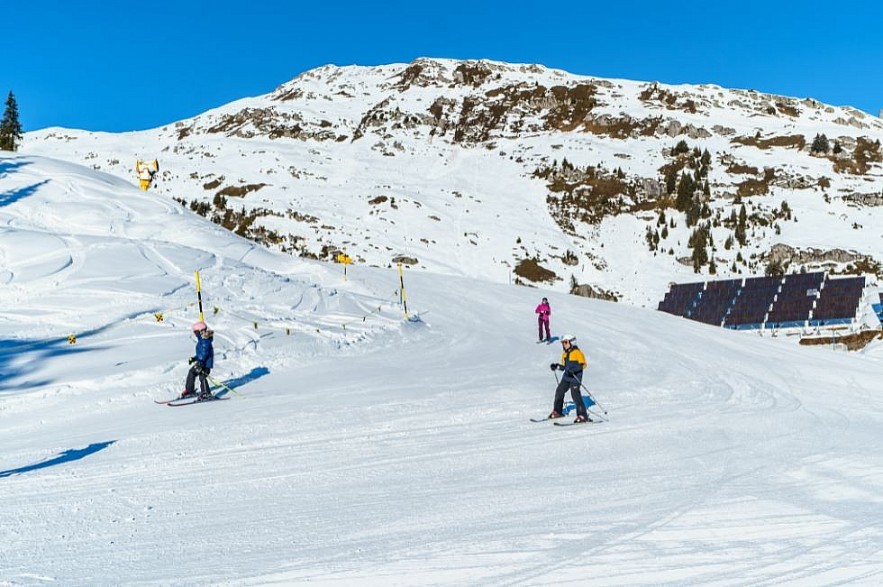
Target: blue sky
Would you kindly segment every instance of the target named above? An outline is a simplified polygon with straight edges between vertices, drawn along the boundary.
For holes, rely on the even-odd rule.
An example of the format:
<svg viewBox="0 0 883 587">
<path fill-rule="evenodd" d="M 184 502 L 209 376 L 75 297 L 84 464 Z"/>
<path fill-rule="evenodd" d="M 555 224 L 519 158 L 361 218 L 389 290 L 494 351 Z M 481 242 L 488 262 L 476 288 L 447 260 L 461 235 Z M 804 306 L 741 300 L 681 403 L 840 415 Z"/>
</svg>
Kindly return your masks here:
<svg viewBox="0 0 883 587">
<path fill-rule="evenodd" d="M 579 74 L 671 83 L 706 83 L 816 99 L 835 105 L 850 105 L 876 115 L 883 107 L 883 2 L 738 2 L 620 1 L 490 2 L 452 0 L 425 3 L 390 0 L 383 2 L 212 1 L 160 0 L 138 3 L 91 0 L 13 0 L 3 5 L 4 41 L 0 54 L 0 92 L 14 91 L 25 131 L 54 126 L 110 131 L 138 130 L 168 124 L 242 97 L 264 94 L 302 72 L 324 64 L 367 65 L 413 61 L 416 57 L 481 58 L 523 63 L 538 63 Z"/>
</svg>

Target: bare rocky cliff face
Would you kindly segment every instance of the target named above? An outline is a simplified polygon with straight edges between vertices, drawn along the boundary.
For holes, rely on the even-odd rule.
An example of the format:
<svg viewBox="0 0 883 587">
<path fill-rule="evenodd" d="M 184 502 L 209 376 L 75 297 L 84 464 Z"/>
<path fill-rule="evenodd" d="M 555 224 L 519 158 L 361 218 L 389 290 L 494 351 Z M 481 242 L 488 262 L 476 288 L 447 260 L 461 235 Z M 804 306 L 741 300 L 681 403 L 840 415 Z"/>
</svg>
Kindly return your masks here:
<svg viewBox="0 0 883 587">
<path fill-rule="evenodd" d="M 539 66 L 477 61 L 418 59 L 414 63 L 373 67 L 322 67 L 305 73 L 264 96 L 248 98 L 156 130 L 130 134 L 123 149 L 119 138 L 55 129 L 28 134 L 28 150 L 74 160 L 126 177 L 131 175 L 129 158 L 160 158 L 162 170 L 155 189 L 233 231 L 292 254 L 327 259 L 345 247 L 357 263 L 385 266 L 402 257 L 416 267 L 510 281 L 648 305 L 660 297 L 668 282 L 763 273 L 772 260 L 798 270 L 822 263 L 832 272 L 878 271 L 883 255 L 879 234 L 883 222 L 882 121 L 855 109 L 829 106 L 815 101 L 712 86 L 680 86 L 579 76 Z M 807 252 L 839 249 L 849 254 L 826 256 Z"/>
</svg>

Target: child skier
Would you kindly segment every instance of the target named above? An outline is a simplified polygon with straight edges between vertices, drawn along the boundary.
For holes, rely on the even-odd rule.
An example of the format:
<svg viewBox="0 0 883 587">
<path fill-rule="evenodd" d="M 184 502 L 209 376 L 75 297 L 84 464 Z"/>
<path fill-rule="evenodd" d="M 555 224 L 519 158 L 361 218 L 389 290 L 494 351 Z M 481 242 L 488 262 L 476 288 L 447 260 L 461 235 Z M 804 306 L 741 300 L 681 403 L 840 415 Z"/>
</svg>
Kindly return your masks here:
<svg viewBox="0 0 883 587">
<path fill-rule="evenodd" d="M 184 391 L 180 398 L 192 397 L 195 393 L 195 379 L 199 377 L 200 391 L 197 400 L 212 399 L 207 377 L 213 367 L 213 333 L 202 320 L 193 324 L 191 328 L 197 340 L 194 356 L 189 359 L 190 367 L 186 379 Z"/>
<path fill-rule="evenodd" d="M 587 411 L 582 399 L 580 389 L 583 370 L 588 366 L 583 352 L 575 345 L 576 337 L 572 335 L 564 335 L 561 340 L 563 350 L 561 363 L 551 363 L 550 367 L 552 371 L 562 370 L 564 373 L 556 389 L 553 410 L 547 418 L 552 419 L 563 417 L 563 406 L 565 393 L 569 387 L 576 408 L 577 416 L 573 423 L 590 422 Z"/>
<path fill-rule="evenodd" d="M 538 316 L 538 329 L 539 343 L 544 341 L 549 342 L 551 338 L 550 331 L 550 323 L 549 325 L 551 309 L 547 298 L 544 297 L 539 305 L 536 307 L 535 312 Z M 543 333 L 545 327 L 545 338 L 544 340 Z"/>
</svg>

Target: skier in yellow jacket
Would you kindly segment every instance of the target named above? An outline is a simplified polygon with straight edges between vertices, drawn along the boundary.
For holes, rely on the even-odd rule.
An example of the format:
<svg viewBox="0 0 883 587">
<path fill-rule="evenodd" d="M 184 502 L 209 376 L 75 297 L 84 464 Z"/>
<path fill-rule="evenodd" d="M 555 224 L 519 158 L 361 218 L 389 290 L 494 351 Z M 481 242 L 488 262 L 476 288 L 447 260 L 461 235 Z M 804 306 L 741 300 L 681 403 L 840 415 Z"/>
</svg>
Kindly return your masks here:
<svg viewBox="0 0 883 587">
<path fill-rule="evenodd" d="M 553 419 L 563 417 L 563 411 L 564 395 L 569 388 L 576 407 L 577 416 L 573 423 L 591 422 L 581 396 L 582 374 L 587 365 L 585 357 L 581 350 L 575 345 L 576 337 L 572 335 L 566 335 L 561 338 L 563 350 L 561 363 L 552 363 L 550 367 L 552 371 L 560 370 L 564 373 L 556 389 L 553 409 L 548 419 Z"/>
</svg>

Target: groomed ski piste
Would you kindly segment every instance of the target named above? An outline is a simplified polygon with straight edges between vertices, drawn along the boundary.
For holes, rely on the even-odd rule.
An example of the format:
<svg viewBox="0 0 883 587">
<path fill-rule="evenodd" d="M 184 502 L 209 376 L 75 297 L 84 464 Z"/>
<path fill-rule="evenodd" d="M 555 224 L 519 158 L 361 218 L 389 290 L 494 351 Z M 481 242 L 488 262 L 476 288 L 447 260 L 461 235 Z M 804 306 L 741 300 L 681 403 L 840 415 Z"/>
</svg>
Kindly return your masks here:
<svg viewBox="0 0 883 587">
<path fill-rule="evenodd" d="M 710 327 L 658 312 L 531 289 L 405 270 L 409 320 L 404 320 L 397 269 L 350 266 L 346 282 L 341 267 L 269 252 L 194 215 L 173 201 L 84 167 L 34 156 L 1 156 L 0 169 L 0 585 L 216 584 L 419 585 L 685 585 L 880 584 L 883 580 L 883 409 L 880 342 L 854 354 Z M 534 308 L 543 294 L 551 301 L 553 336 L 573 333 L 590 362 L 585 381 L 610 421 L 566 428 L 529 421 L 550 412 L 555 381 L 548 364 L 560 359 L 561 344 L 536 344 Z M 188 328 L 197 318 L 194 271 L 200 271 L 205 319 L 216 332 L 214 378 L 226 400 L 177 410 L 153 403 L 180 393 L 194 344 Z"/>
</svg>

